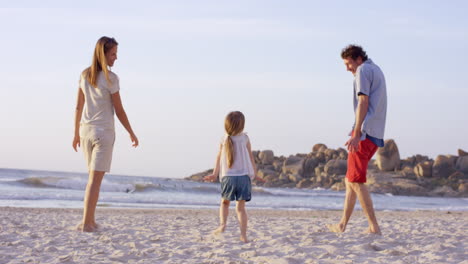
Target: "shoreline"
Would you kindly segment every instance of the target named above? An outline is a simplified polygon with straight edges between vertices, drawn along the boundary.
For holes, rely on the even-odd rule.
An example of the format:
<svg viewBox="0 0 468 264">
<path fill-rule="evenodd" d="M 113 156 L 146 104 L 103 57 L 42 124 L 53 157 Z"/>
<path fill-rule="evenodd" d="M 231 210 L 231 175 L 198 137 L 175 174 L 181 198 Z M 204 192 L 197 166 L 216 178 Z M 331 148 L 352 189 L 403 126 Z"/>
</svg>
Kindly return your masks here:
<svg viewBox="0 0 468 264">
<path fill-rule="evenodd" d="M 215 235 L 211 232 L 218 226 L 218 209 L 146 209 L 124 208 L 97 208 L 96 219 L 101 226 L 99 231 L 94 233 L 82 233 L 74 229 L 81 219 L 81 209 L 0 207 L 0 263 L 30 263 L 112 263 L 116 262 L 133 263 L 363 263 L 459 263 L 468 263 L 468 249 L 467 228 L 468 212 L 464 211 L 376 211 L 383 235 L 379 236 L 361 234 L 368 226 L 362 211 L 356 211 L 352 216 L 346 232 L 337 234 L 328 231 L 324 225 L 340 221 L 341 210 L 294 211 L 247 209 L 249 218 L 248 233 L 249 243 L 239 242 L 239 230 L 233 205 L 231 207 L 226 233 Z"/>
</svg>

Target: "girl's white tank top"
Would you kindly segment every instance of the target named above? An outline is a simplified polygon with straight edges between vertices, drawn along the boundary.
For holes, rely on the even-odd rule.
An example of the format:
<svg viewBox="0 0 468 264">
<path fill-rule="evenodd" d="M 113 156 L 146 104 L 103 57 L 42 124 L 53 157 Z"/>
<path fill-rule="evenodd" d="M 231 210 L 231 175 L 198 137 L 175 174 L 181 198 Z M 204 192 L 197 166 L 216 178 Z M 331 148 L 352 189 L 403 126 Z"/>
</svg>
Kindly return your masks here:
<svg viewBox="0 0 468 264">
<path fill-rule="evenodd" d="M 225 176 L 241 176 L 248 175 L 252 179 L 255 177 L 252 163 L 250 158 L 250 154 L 248 150 L 247 145 L 249 142 L 249 137 L 244 133 L 234 136 L 230 136 L 233 142 L 234 156 L 234 161 L 231 168 L 228 167 L 227 157 L 226 153 L 227 133 L 223 138 L 221 144 L 222 144 L 220 160 L 220 179 Z"/>
</svg>

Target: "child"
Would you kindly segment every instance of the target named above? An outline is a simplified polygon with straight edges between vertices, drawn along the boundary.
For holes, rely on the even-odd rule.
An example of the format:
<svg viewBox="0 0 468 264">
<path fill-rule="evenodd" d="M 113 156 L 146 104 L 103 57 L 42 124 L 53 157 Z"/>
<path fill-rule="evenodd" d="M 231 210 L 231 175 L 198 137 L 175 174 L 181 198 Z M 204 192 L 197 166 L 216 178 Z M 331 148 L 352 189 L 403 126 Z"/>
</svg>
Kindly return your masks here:
<svg viewBox="0 0 468 264">
<path fill-rule="evenodd" d="M 248 242 L 246 233 L 247 229 L 247 215 L 245 209 L 245 202 L 251 201 L 251 180 L 255 179 L 264 182 L 262 178 L 256 176 L 256 168 L 249 139 L 243 131 L 245 122 L 245 117 L 240 111 L 230 112 L 226 117 L 225 122 L 225 129 L 226 133 L 220 145 L 220 149 L 216 159 L 216 165 L 213 174 L 204 177 L 204 181 L 215 181 L 219 175 L 220 177 L 222 196 L 220 207 L 220 227 L 214 231 L 218 233 L 224 232 L 226 225 L 229 209 L 230 201 L 236 200 L 236 210 L 240 227 L 241 234 L 240 239 L 243 242 Z"/>
</svg>

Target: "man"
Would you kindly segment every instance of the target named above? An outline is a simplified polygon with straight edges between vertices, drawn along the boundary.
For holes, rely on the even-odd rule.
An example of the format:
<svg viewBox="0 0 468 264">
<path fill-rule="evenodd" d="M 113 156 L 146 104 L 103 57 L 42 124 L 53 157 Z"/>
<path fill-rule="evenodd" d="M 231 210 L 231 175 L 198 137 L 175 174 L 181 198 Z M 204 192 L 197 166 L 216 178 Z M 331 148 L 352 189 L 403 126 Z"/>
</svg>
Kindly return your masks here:
<svg viewBox="0 0 468 264">
<path fill-rule="evenodd" d="M 359 199 L 362 209 L 368 220 L 369 226 L 367 232 L 373 234 L 381 234 L 380 229 L 375 214 L 371 197 L 365 183 L 368 164 L 372 157 L 379 147 L 383 147 L 384 143 L 383 139 L 385 126 L 387 102 L 385 78 L 380 68 L 369 59 L 362 47 L 354 45 L 349 45 L 342 50 L 341 56 L 347 68 L 354 76 L 354 100 L 355 122 L 349 139 L 346 143 L 349 152 L 348 157 L 348 165 L 346 177 L 346 195 L 345 199 L 342 219 L 338 224 L 328 225 L 328 227 L 331 231 L 339 233 L 344 232 L 354 208 L 357 199 Z"/>
</svg>

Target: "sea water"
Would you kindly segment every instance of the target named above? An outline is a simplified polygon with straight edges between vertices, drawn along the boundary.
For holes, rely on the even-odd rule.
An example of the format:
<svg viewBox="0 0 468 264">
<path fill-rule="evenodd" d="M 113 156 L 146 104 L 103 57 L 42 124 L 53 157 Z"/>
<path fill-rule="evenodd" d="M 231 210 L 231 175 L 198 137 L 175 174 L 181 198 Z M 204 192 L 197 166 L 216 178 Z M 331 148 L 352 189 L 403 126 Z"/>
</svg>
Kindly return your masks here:
<svg viewBox="0 0 468 264">
<path fill-rule="evenodd" d="M 98 207 L 129 208 L 218 208 L 220 200 L 220 183 L 205 183 L 193 182 L 181 179 L 176 179 L 153 177 L 142 177 L 106 174 L 102 182 Z M 75 208 L 82 208 L 84 192 L 87 183 L 88 175 L 84 173 L 11 169 L 0 169 L 0 207 Z M 270 188 L 257 187 L 253 186 L 252 199 L 248 204 L 248 208 L 288 210 L 342 210 L 345 192 L 322 189 Z M 450 211 L 468 211 L 468 198 L 454 198 L 410 196 L 399 196 L 387 194 L 372 194 L 375 209 L 391 211 L 437 210 Z"/>
</svg>

